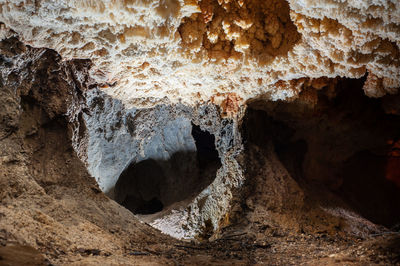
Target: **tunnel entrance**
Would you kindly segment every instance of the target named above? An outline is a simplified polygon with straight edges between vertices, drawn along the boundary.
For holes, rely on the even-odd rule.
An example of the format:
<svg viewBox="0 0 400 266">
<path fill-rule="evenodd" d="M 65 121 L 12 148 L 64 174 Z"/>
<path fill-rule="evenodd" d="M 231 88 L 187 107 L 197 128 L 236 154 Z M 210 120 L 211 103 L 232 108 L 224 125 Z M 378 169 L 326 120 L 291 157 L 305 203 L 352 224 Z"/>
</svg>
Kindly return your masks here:
<svg viewBox="0 0 400 266">
<path fill-rule="evenodd" d="M 135 214 L 149 214 L 161 211 L 163 208 L 163 204 L 160 200 L 160 186 L 165 178 L 163 170 L 159 164 L 154 159 L 149 159 L 129 166 L 121 175 L 116 186 L 116 200 L 125 207 Z"/>
<path fill-rule="evenodd" d="M 293 178 L 305 186 L 312 185 L 328 190 L 342 200 L 353 210 L 374 223 L 393 228 L 400 224 L 400 151 L 400 116 L 392 111 L 388 112 L 385 98 L 381 99 L 372 99 L 365 96 L 362 90 L 364 79 L 343 79 L 338 82 L 333 97 L 332 91 L 327 88 L 315 92 L 315 98 L 309 102 L 302 97 L 290 103 L 284 102 L 275 102 L 255 101 L 251 102 L 244 120 L 243 131 L 245 142 L 254 144 L 262 148 L 271 143 L 280 160 Z"/>
<path fill-rule="evenodd" d="M 216 164 L 220 163 L 218 153 L 215 147 L 215 138 L 213 135 L 206 131 L 201 130 L 200 126 L 198 126 L 192 123 L 192 135 L 194 139 L 197 151 L 197 158 L 199 165 L 200 170 L 207 168 L 211 164 Z"/>
<path fill-rule="evenodd" d="M 211 184 L 216 177 L 216 173 L 221 164 L 215 145 L 215 138 L 211 133 L 201 130 L 199 126 L 192 124 L 191 137 L 195 150 L 178 152 L 172 154 L 168 160 L 158 160 L 150 158 L 139 162 L 133 162 L 127 166 L 120 176 L 115 187 L 115 200 L 135 214 L 144 215 L 154 214 L 187 204 L 205 188 Z"/>
</svg>

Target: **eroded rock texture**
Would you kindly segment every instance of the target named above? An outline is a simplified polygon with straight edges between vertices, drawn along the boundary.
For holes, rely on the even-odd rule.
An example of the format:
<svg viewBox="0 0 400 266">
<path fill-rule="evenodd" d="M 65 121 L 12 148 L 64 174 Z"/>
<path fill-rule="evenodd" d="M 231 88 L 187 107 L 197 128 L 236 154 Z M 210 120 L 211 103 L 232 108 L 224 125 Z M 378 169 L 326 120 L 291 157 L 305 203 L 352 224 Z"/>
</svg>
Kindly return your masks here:
<svg viewBox="0 0 400 266">
<path fill-rule="evenodd" d="M 277 0 L 265 1 L 258 0 L 72 1 L 12 1 L 0 0 L 0 262 L 94 265 L 103 264 L 276 264 L 399 264 L 400 114 L 399 82 L 400 8 L 398 1 Z M 185 243 L 176 239 L 192 239 Z"/>
<path fill-rule="evenodd" d="M 239 187 L 243 181 L 242 170 L 235 157 L 240 153 L 242 147 L 237 120 L 221 119 L 217 106 L 210 104 L 194 108 L 182 105 L 159 105 L 155 107 L 142 109 L 132 108 L 128 109 L 118 100 L 114 99 L 97 89 L 84 92 L 86 113 L 81 113 L 85 128 L 82 136 L 75 135 L 75 148 L 86 163 L 90 173 L 94 176 L 103 192 L 137 214 L 157 214 L 143 219 L 162 231 L 178 238 L 192 238 L 202 233 L 207 223 L 212 231 L 217 230 L 220 221 L 227 212 L 232 198 L 232 190 Z"/>
<path fill-rule="evenodd" d="M 389 177 L 396 176 L 400 178 L 396 173 L 400 166 L 394 167 L 395 158 L 393 141 L 398 139 L 400 132 L 400 123 L 399 116 L 387 115 L 383 107 L 386 101 L 365 97 L 362 92 L 363 80 L 345 80 L 338 80 L 334 93 L 327 88 L 311 93 L 303 92 L 297 100 L 292 103 L 255 101 L 250 103 L 244 126 L 249 152 L 245 152 L 258 166 L 248 163 L 254 171 L 247 179 L 261 177 L 261 182 L 277 182 L 272 186 L 278 191 L 266 193 L 271 209 L 292 209 L 292 218 L 297 216 L 296 212 L 305 206 L 298 203 L 309 200 L 306 195 L 309 185 L 314 186 L 317 182 L 328 190 L 321 189 L 327 198 L 321 206 L 336 216 L 348 219 L 357 213 L 375 223 L 389 227 L 395 226 L 400 220 L 394 214 L 400 212 L 398 188 L 395 181 Z M 358 234 L 364 234 L 372 228 L 369 222 L 358 228 L 352 223 L 338 225 L 338 221 L 330 221 L 325 226 L 339 226 Z M 267 161 L 276 159 L 283 167 L 277 167 L 278 162 L 258 162 L 254 153 L 265 156 Z M 278 171 L 287 171 L 289 178 L 278 181 L 279 177 L 274 177 Z M 315 189 L 308 197 L 315 199 L 322 196 Z M 340 201 L 334 196 L 327 196 L 331 193 L 342 196 Z M 275 172 L 264 174 L 270 172 L 269 165 L 274 165 Z M 356 213 L 337 212 L 341 208 Z M 308 216 L 311 225 L 314 214 L 310 212 Z M 279 195 L 287 195 L 283 200 Z M 259 193 L 265 193 L 256 187 Z M 353 228 L 345 228 L 351 224 Z M 287 197 L 294 199 L 286 201 Z M 278 207 L 286 204 L 288 207 Z"/>
<path fill-rule="evenodd" d="M 66 113 L 71 102 L 78 102 L 83 88 L 87 88 L 88 83 L 79 83 L 75 74 L 79 73 L 85 76 L 86 63 L 79 61 L 62 62 L 60 56 L 48 49 L 33 49 L 25 46 L 14 37 L 0 43 L 1 56 L 0 97 L 1 102 L 0 117 L 1 124 L 0 133 L 0 234 L 1 256 L 0 263 L 15 265 L 28 264 L 42 265 L 66 263 L 82 260 L 82 255 L 99 254 L 122 254 L 131 239 L 137 236 L 144 239 L 154 234 L 153 230 L 137 221 L 131 213 L 103 195 L 94 180 L 88 173 L 84 165 L 78 158 L 72 148 L 71 134 Z M 132 233 L 139 228 L 142 233 Z M 123 235 L 129 236 L 123 241 Z M 90 260 L 82 263 L 89 264 Z"/>
<path fill-rule="evenodd" d="M 134 214 L 103 194 L 95 180 L 89 173 L 86 168 L 90 161 L 81 161 L 75 152 L 74 147 L 82 157 L 86 154 L 85 143 L 90 126 L 86 127 L 83 113 L 87 112 L 85 92 L 93 86 L 90 79 L 84 79 L 90 66 L 87 61 L 69 61 L 63 62 L 58 54 L 48 49 L 35 49 L 24 45 L 11 35 L 0 43 L 1 56 L 0 99 L 2 106 L 0 110 L 0 252 L 0 264 L 13 265 L 29 264 L 34 265 L 87 265 L 110 264 L 124 265 L 141 264 L 170 264 L 177 260 L 185 264 L 195 264 L 213 261 L 217 264 L 222 264 L 225 259 L 208 255 L 208 250 L 198 248 L 194 253 L 182 243 L 139 221 Z M 213 211 L 226 211 L 228 201 L 219 205 L 214 204 L 228 187 L 222 186 L 205 191 L 202 197 L 213 194 L 210 198 L 214 207 Z M 193 216 L 193 227 L 198 231 L 188 230 L 188 236 L 203 231 L 201 216 Z M 212 234 L 215 229 L 213 224 L 222 213 L 209 213 L 208 229 Z M 232 142 L 222 143 L 217 145 L 225 151 L 232 149 Z M 192 120 L 198 124 L 207 123 L 196 117 Z M 230 170 L 220 170 L 220 179 Z M 203 207 L 211 204 L 203 198 Z M 233 263 L 241 263 L 239 259 L 231 259 Z M 195 252 L 199 257 L 191 258 Z M 228 162 L 230 157 L 226 155 Z"/>
<path fill-rule="evenodd" d="M 130 106 L 153 105 L 158 102 L 166 102 L 166 97 L 173 102 L 181 101 L 190 105 L 219 98 L 216 102 L 226 101 L 230 93 L 235 93 L 239 103 L 262 94 L 273 100 L 296 97 L 302 88 L 302 78 L 334 77 L 338 76 L 355 78 L 362 77 L 368 70 L 369 80 L 365 87 L 366 94 L 374 97 L 396 92 L 399 85 L 399 75 L 400 9 L 398 1 L 391 0 L 379 1 L 287 1 L 282 0 L 264 1 L 253 0 L 223 1 L 215 0 L 193 1 L 173 0 L 157 2 L 144 1 L 13 1 L 2 0 L 0 4 L 0 20 L 19 34 L 25 43 L 38 47 L 54 48 L 64 59 L 81 58 L 91 59 L 94 64 L 90 74 L 98 82 L 103 84 L 103 90 Z"/>
</svg>

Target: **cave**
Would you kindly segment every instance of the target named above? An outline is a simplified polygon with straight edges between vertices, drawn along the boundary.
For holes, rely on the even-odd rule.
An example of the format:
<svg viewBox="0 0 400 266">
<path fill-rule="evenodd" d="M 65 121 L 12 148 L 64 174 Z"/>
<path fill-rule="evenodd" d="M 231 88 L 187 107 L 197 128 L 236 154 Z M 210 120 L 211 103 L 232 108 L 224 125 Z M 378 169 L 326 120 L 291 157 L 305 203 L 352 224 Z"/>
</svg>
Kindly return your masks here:
<svg viewBox="0 0 400 266">
<path fill-rule="evenodd" d="M 116 200 L 122 205 L 131 211 L 136 214 L 150 214 L 158 212 L 163 209 L 163 204 L 160 200 L 160 184 L 165 178 L 162 168 L 157 164 L 156 160 L 148 159 L 135 164 L 131 164 L 123 171 L 116 184 Z"/>
<path fill-rule="evenodd" d="M 197 153 L 197 159 L 200 169 L 205 169 L 209 166 L 212 165 L 216 166 L 220 165 L 219 157 L 218 152 L 215 147 L 215 137 L 207 131 L 201 130 L 200 126 L 196 125 L 192 123 L 192 135 L 194 139 L 196 145 Z"/>
<path fill-rule="evenodd" d="M 167 160 L 154 159 L 150 158 L 137 162 L 132 162 L 123 170 L 116 183 L 114 195 L 116 201 L 128 209 L 135 214 L 141 215 L 145 215 L 158 213 L 171 206 L 174 208 L 186 204 L 204 189 L 212 183 L 216 176 L 217 169 L 220 168 L 221 164 L 215 145 L 215 137 L 210 133 L 201 129 L 200 127 L 192 123 L 191 137 L 195 144 L 196 150 L 191 152 L 186 151 L 176 152 Z"/>
<path fill-rule="evenodd" d="M 325 191 L 335 196 L 337 200 L 326 204 L 334 207 L 343 206 L 366 218 L 376 224 L 382 225 L 393 230 L 398 229 L 400 222 L 400 183 L 398 152 L 400 132 L 400 117 L 387 111 L 385 99 L 373 99 L 366 97 L 362 90 L 365 79 L 341 79 L 338 83 L 335 97 L 330 97 L 328 87 L 317 92 L 313 101 L 307 102 L 301 94 L 298 100 L 291 102 L 276 102 L 254 101 L 249 104 L 242 129 L 246 145 L 249 149 L 251 143 L 263 149 L 272 144 L 277 155 L 293 179 L 306 191 L 315 196 L 315 191 Z M 324 195 L 320 195 L 318 199 L 323 201 Z"/>
<path fill-rule="evenodd" d="M 400 0 L 321 0 L 317 1 L 285 0 L 109 1 L 22 1 L 2 0 L 0 6 L 0 265 L 400 265 Z"/>
</svg>

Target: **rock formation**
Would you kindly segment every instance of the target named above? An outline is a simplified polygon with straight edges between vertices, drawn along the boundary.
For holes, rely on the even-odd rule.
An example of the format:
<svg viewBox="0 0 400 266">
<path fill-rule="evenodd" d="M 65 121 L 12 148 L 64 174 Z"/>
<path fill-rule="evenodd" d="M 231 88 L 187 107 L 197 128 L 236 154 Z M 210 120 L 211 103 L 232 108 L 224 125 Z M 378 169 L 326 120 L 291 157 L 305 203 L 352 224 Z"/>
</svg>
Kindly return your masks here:
<svg viewBox="0 0 400 266">
<path fill-rule="evenodd" d="M 380 96 L 398 91 L 400 75 L 399 50 L 400 7 L 398 1 L 303 1 L 272 0 L 267 2 L 256 0 L 242 1 L 182 1 L 175 0 L 156 2 L 136 1 L 2 1 L 1 6 L 0 20 L 19 34 L 24 43 L 37 47 L 47 47 L 55 50 L 65 59 L 90 59 L 94 65 L 90 74 L 108 94 L 123 101 L 127 106 L 150 106 L 168 100 L 174 102 L 178 101 L 191 105 L 210 100 L 213 96 L 235 93 L 242 101 L 266 94 L 271 100 L 295 98 L 301 89 L 303 78 L 340 77 L 360 78 L 368 71 L 370 78 L 364 89 L 369 96 Z M 380 86 L 369 84 L 376 80 L 382 80 Z"/>
<path fill-rule="evenodd" d="M 0 0 L 0 264 L 74 265 L 187 264 L 343 264 L 395 264 L 400 262 L 400 160 L 400 2 L 393 0 L 269 0 L 190 0 L 136 1 L 108 0 L 100 1 Z"/>
</svg>

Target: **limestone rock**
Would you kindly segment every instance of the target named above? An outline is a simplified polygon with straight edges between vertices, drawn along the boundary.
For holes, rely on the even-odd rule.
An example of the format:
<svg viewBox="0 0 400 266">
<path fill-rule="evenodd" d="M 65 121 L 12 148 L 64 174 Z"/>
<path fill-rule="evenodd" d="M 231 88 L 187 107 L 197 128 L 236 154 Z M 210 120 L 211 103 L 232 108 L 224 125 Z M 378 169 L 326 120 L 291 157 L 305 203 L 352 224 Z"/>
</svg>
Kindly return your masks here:
<svg viewBox="0 0 400 266">
<path fill-rule="evenodd" d="M 193 1 L 186 0 L 148 1 L 110 1 L 52 1 L 48 0 L 34 1 L 13 1 L 1 0 L 0 5 L 0 20 L 20 35 L 24 42 L 33 46 L 52 48 L 61 54 L 64 59 L 83 58 L 91 60 L 94 64 L 90 74 L 96 81 L 103 84 L 103 90 L 128 106 L 152 106 L 157 103 L 166 102 L 166 97 L 173 102 L 181 102 L 191 105 L 208 101 L 215 95 L 234 92 L 242 102 L 263 94 L 274 100 L 296 97 L 300 91 L 294 86 L 281 86 L 281 83 L 301 78 L 336 77 L 362 77 L 367 69 L 377 77 L 392 80 L 385 88 L 398 87 L 400 76 L 399 48 L 400 38 L 400 4 L 395 0 L 373 1 L 352 0 L 342 1 L 291 0 L 287 2 L 283 0 L 264 1 L 258 0 L 219 1 L 215 0 Z M 380 95 L 386 92 L 378 88 L 379 93 L 374 93 L 369 89 L 368 95 Z"/>
</svg>

